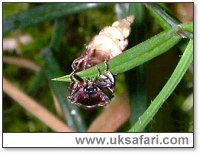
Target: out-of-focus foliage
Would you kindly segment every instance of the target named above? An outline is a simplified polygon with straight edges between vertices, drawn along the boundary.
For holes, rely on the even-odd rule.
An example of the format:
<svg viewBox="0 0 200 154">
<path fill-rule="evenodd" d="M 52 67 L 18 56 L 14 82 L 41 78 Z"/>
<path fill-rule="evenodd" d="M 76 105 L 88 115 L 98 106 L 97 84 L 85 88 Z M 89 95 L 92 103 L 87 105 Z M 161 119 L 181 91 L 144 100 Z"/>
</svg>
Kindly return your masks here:
<svg viewBox="0 0 200 154">
<path fill-rule="evenodd" d="M 55 107 L 52 96 L 52 91 L 55 95 L 59 95 L 59 92 L 55 93 L 56 83 L 59 89 L 67 89 L 68 83 L 57 83 L 54 81 L 50 81 L 50 77 L 54 78 L 57 72 L 61 72 L 61 75 L 70 74 L 71 70 L 71 64 L 74 59 L 80 56 L 81 52 L 85 49 L 85 45 L 90 41 L 92 37 L 96 34 L 104 27 L 111 24 L 118 17 L 134 13 L 136 16 L 136 21 L 133 25 L 131 34 L 129 38 L 129 45 L 127 50 L 155 35 L 163 30 L 159 24 L 158 20 L 150 13 L 148 8 L 142 3 L 133 3 L 124 5 L 123 9 L 128 10 L 119 15 L 117 11 L 114 3 L 107 3 L 90 9 L 86 9 L 82 6 L 85 9 L 75 11 L 71 14 L 58 16 L 49 20 L 45 19 L 36 24 L 31 24 L 27 27 L 19 28 L 4 33 L 3 39 L 11 38 L 18 41 L 21 36 L 26 35 L 31 37 L 30 43 L 21 43 L 17 41 L 18 45 L 16 48 L 8 49 L 3 49 L 3 56 L 9 56 L 22 57 L 30 60 L 36 63 L 41 68 L 39 72 L 36 72 L 4 62 L 3 65 L 3 75 L 11 81 L 18 87 L 32 97 L 51 112 L 59 117 L 63 121 L 69 124 L 70 120 L 65 117 L 70 113 L 73 118 L 71 127 L 79 131 L 85 131 L 96 117 L 102 112 L 103 108 L 97 108 L 93 110 L 86 110 L 78 108 L 77 112 L 80 117 L 80 119 L 74 118 L 71 113 L 67 111 L 68 107 L 64 106 L 64 114 L 59 112 Z M 131 116 L 128 121 L 117 130 L 119 131 L 128 131 L 131 126 L 136 122 L 138 118 L 147 108 L 152 100 L 156 97 L 171 75 L 182 55 L 181 46 L 184 50 L 189 40 L 182 41 L 167 52 L 142 65 L 117 76 L 117 83 L 115 95 L 119 96 L 123 91 L 129 96 L 131 104 Z M 162 132 L 184 132 L 193 131 L 193 108 L 187 106 L 192 106 L 193 101 L 191 98 L 193 91 L 193 71 L 191 67 L 175 90 L 150 123 L 146 126 L 146 131 L 153 132 L 157 131 Z M 3 93 L 3 132 L 51 132 L 52 130 L 21 107 L 7 95 Z M 23 11 L 28 11 L 44 5 L 50 5 L 51 3 L 46 4 L 38 3 L 3 3 L 3 19 L 8 18 L 10 16 Z M 191 7 L 181 7 L 175 3 L 167 4 L 163 3 L 160 5 L 167 12 L 179 18 L 178 11 L 174 12 L 175 8 L 185 11 Z M 58 18 L 63 20 L 63 27 L 62 33 L 59 39 L 53 40 L 53 35 L 56 29 L 56 22 Z M 55 61 L 57 70 L 55 73 L 46 71 L 51 62 L 46 59 L 52 56 Z M 43 54 L 45 49 L 51 52 L 51 56 Z M 60 92 L 64 98 L 60 99 L 66 100 L 65 92 Z M 77 128 L 73 122 L 82 126 Z M 183 22 L 193 21 L 188 16 L 188 21 Z M 140 108 L 140 100 L 143 106 Z M 192 26 L 188 26 L 190 31 Z M 52 46 L 58 43 L 58 46 Z M 76 122 L 82 119 L 80 123 Z"/>
</svg>

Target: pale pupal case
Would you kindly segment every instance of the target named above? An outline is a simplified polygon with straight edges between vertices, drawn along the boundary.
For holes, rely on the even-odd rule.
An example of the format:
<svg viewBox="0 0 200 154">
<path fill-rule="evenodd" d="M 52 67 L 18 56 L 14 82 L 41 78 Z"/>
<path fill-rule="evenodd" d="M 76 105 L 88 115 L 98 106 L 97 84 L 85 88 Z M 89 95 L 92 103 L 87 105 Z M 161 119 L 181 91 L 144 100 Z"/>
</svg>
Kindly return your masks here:
<svg viewBox="0 0 200 154">
<path fill-rule="evenodd" d="M 109 59 L 114 57 L 117 55 L 121 54 L 123 50 L 127 47 L 128 43 L 127 37 L 129 36 L 131 29 L 131 24 L 132 24 L 134 20 L 134 16 L 129 16 L 125 18 L 114 22 L 112 25 L 113 26 L 108 26 L 104 28 L 100 31 L 98 35 L 95 36 L 89 44 L 88 43 L 87 49 L 91 49 L 99 51 L 106 52 L 103 54 L 107 54 L 108 57 L 109 55 Z"/>
<path fill-rule="evenodd" d="M 95 35 L 93 38 L 86 47 L 86 49 L 79 58 L 75 59 L 73 63 L 72 62 L 72 67 L 74 72 L 88 68 L 106 60 L 108 60 L 122 53 L 125 48 L 126 48 L 128 44 L 128 40 L 127 38 L 130 34 L 131 29 L 131 25 L 134 21 L 135 17 L 133 16 L 129 16 L 125 18 L 115 21 L 111 26 L 107 26 L 102 29 L 99 33 L 100 34 Z"/>
</svg>

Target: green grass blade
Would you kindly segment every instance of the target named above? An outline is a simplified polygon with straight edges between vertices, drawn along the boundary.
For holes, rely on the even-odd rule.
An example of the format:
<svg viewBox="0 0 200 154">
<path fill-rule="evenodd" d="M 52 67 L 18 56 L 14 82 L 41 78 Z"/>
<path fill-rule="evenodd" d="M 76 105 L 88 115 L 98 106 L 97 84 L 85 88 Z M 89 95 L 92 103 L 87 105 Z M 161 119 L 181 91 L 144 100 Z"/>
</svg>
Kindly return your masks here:
<svg viewBox="0 0 200 154">
<path fill-rule="evenodd" d="M 160 5 L 154 4 L 146 4 L 146 6 L 150 12 L 151 14 L 156 20 L 163 29 L 168 29 L 180 23 L 181 22 L 179 22 L 175 20 L 171 17 L 163 10 L 161 10 L 163 9 L 158 6 Z"/>
<path fill-rule="evenodd" d="M 127 50 L 123 53 L 118 56 L 115 57 L 109 61 L 110 70 L 115 74 L 121 73 L 129 70 L 148 61 L 157 56 L 167 51 L 181 40 L 181 38 L 178 34 L 177 36 L 178 28 L 176 27 L 173 28 L 160 33 L 157 35 Z M 84 78 L 89 77 L 93 77 L 97 76 L 98 72 L 95 67 L 92 67 L 88 69 L 77 73 L 79 76 Z M 66 75 L 58 78 L 52 79 L 56 81 L 61 81 L 70 82 L 70 75 Z M 101 70 L 104 68 L 104 64 L 102 62 L 99 66 Z"/>
<path fill-rule="evenodd" d="M 145 16 L 145 9 L 143 4 L 141 3 L 130 3 L 129 6 L 128 15 L 135 15 L 135 19 L 133 27 L 134 26 L 135 26 L 137 27 L 142 24 L 143 21 Z"/>
<path fill-rule="evenodd" d="M 182 30 L 183 29 L 189 32 L 193 33 L 193 22 L 188 22 L 187 24 L 183 24 L 182 26 Z"/>
<path fill-rule="evenodd" d="M 38 71 L 35 77 L 28 90 L 28 92 L 32 95 L 36 94 L 36 93 L 39 89 L 40 88 L 45 84 L 46 81 L 47 83 L 45 74 L 44 71 L 45 73 L 45 68 L 41 67 L 39 71 L 39 73 Z"/>
<path fill-rule="evenodd" d="M 147 71 L 146 66 L 147 65 L 143 64 L 131 70 L 126 72 L 125 75 L 126 83 L 127 81 L 128 94 L 130 98 L 130 108 L 131 114 L 129 120 L 130 118 L 130 124 L 133 125 L 143 113 L 146 110 L 147 106 L 147 86 L 146 82 L 147 78 Z M 140 42 L 146 38 L 148 37 L 146 36 L 149 31 L 148 30 L 149 28 L 147 24 L 145 24 L 147 20 L 145 14 L 145 7 L 143 3 L 130 3 L 129 6 L 129 11 L 128 11 L 131 16 L 132 13 L 136 17 L 134 21 L 134 24 L 131 31 L 132 35 L 130 36 L 131 40 L 130 44 Z M 143 29 L 142 32 L 137 30 L 139 29 Z"/>
<path fill-rule="evenodd" d="M 181 24 L 180 21 L 177 20 L 172 17 L 163 10 L 159 5 L 155 4 L 147 4 L 146 6 L 150 12 L 151 14 L 156 20 L 163 29 L 168 29 L 172 27 L 177 26 L 179 24 Z M 191 33 L 192 26 L 190 22 L 186 24 L 185 23 L 184 28 L 181 28 L 183 29 L 179 31 L 179 34 L 184 35 L 182 36 L 186 37 L 190 39 L 193 39 L 193 33 Z M 189 29 L 189 31 L 186 30 Z"/>
<path fill-rule="evenodd" d="M 69 127 L 70 127 L 77 131 L 84 131 L 86 130 L 84 121 L 83 120 L 81 117 L 82 117 L 79 112 L 79 109 L 74 105 L 67 101 L 67 85 L 62 83 L 57 84 L 51 80 L 55 76 L 64 74 L 61 70 L 53 54 L 57 53 L 58 55 L 60 45 L 64 34 L 65 20 L 64 18 L 57 18 L 55 22 L 55 27 L 53 32 L 52 37 L 50 44 L 50 47 L 45 48 L 43 51 L 43 59 L 44 63 L 43 67 L 45 68 L 45 73 L 49 81 L 49 84 L 51 89 L 55 95 L 58 100 L 63 111 L 67 122 Z"/>
<path fill-rule="evenodd" d="M 130 100 L 130 112 L 131 110 L 130 121 L 131 125 L 135 123 L 137 120 L 143 113 L 147 107 L 147 85 L 145 84 L 146 78 L 146 70 L 144 64 L 143 64 L 125 73 L 125 79 L 127 84 L 129 100 Z M 136 17 L 134 21 L 134 24 L 132 30 L 133 36 L 130 36 L 131 40 L 129 41 L 134 42 L 140 42 L 146 37 L 137 30 L 142 27 L 143 28 L 142 22 L 144 21 L 144 5 L 141 3 L 129 3 L 127 6 L 127 3 L 119 3 L 121 4 L 116 4 L 116 13 L 119 19 L 127 16 L 129 15 L 133 15 Z M 144 30 L 143 33 L 145 34 Z"/>
<path fill-rule="evenodd" d="M 52 35 L 52 38 L 50 43 L 50 47 L 56 52 L 58 52 L 60 45 L 61 42 L 64 34 L 65 32 L 65 25 L 66 23 L 64 18 L 58 18 L 55 20 L 54 31 Z"/>
<path fill-rule="evenodd" d="M 50 80 L 56 76 L 64 74 L 63 73 L 59 67 L 58 63 L 56 61 L 53 56 L 53 51 L 49 48 L 45 48 L 44 50 L 43 48 L 43 53 L 44 65 L 46 77 L 48 78 L 49 84 L 51 89 L 55 95 L 59 102 L 64 113 L 65 118 L 69 127 L 70 127 L 77 131 L 84 131 L 86 130 L 85 125 L 83 121 L 79 112 L 79 109 L 74 105 L 67 101 L 67 85 L 63 83 L 56 83 Z"/>
<path fill-rule="evenodd" d="M 46 3 L 48 4 L 41 5 L 37 7 L 27 11 L 22 12 L 12 16 L 4 18 L 3 21 L 3 33 L 19 28 L 23 28 L 30 25 L 39 23 L 43 21 L 50 20 L 67 15 L 76 13 L 93 8 L 101 6 L 105 3 Z"/>
<path fill-rule="evenodd" d="M 128 80 L 128 84 L 129 90 L 131 113 L 130 120 L 131 124 L 134 124 L 142 114 L 143 114 L 147 107 L 147 87 L 146 78 L 147 74 L 146 69 L 146 65 L 141 65 L 132 70 L 127 72 L 126 76 L 126 80 Z"/>
<path fill-rule="evenodd" d="M 194 41 L 190 40 L 184 53 L 179 62 L 172 75 L 166 84 L 148 108 L 144 113 L 138 120 L 135 124 L 129 131 L 130 132 L 141 132 L 146 126 L 153 118 L 158 111 L 162 105 L 174 90 L 184 75 L 193 60 L 193 42 Z"/>
<path fill-rule="evenodd" d="M 132 107 L 132 111 L 134 111 L 130 114 L 132 114 L 132 122 L 136 122 L 137 120 L 142 114 L 146 109 L 147 107 L 147 82 L 146 84 L 147 80 L 147 74 L 145 65 L 139 65 L 141 66 L 137 67 L 136 72 L 136 81 L 137 83 L 135 84 L 136 88 L 135 88 L 136 90 L 134 95 L 132 95 L 132 99 L 133 105 L 130 107 Z"/>
</svg>

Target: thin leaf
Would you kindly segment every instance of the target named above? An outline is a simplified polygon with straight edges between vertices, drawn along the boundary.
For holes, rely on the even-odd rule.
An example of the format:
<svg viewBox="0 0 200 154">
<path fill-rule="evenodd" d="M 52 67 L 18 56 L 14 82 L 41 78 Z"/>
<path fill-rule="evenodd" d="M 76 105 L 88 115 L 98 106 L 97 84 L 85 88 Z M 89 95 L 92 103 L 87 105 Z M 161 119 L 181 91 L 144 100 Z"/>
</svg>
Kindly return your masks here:
<svg viewBox="0 0 200 154">
<path fill-rule="evenodd" d="M 135 123 L 137 121 L 138 117 L 140 117 L 146 109 L 147 107 L 147 87 L 146 80 L 147 76 L 146 72 L 146 68 L 145 64 L 143 64 L 131 70 L 126 72 L 125 75 L 126 80 L 130 99 L 131 114 L 129 120 L 130 118 L 131 125 Z M 130 3 L 129 8 L 129 14 L 134 14 L 136 18 L 131 32 L 135 35 L 131 35 L 131 44 L 135 42 L 140 42 L 146 38 L 147 38 L 147 33 L 149 32 L 148 28 L 149 28 L 147 24 L 146 23 L 146 19 L 144 5 L 143 3 Z M 142 29 L 142 32 L 138 30 L 138 29 Z"/>
<path fill-rule="evenodd" d="M 193 25 L 194 27 L 193 22 L 188 22 L 187 24 L 183 24 L 182 26 L 182 30 L 183 29 L 189 32 L 193 33 Z"/>
<path fill-rule="evenodd" d="M 50 20 L 63 16 L 76 13 L 93 8 L 98 7 L 103 5 L 105 3 L 46 3 L 48 4 L 41 5 L 37 7 L 30 10 L 21 12 L 15 15 L 3 19 L 3 33 L 7 32 L 11 30 L 19 28 L 23 28 L 30 25 L 39 23 L 43 21 Z"/>
<path fill-rule="evenodd" d="M 144 113 L 132 127 L 129 131 L 132 132 L 141 132 L 146 126 L 153 118 L 158 111 L 166 100 L 171 94 L 174 90 L 183 77 L 185 73 L 189 67 L 193 60 L 193 42 L 194 41 L 190 40 L 184 53 L 182 57 L 174 71 L 172 75 L 166 84 L 160 92 L 156 97 L 148 108 Z"/>
<path fill-rule="evenodd" d="M 45 72 L 45 68 L 43 67 L 41 67 L 39 71 L 34 78 L 34 79 L 31 84 L 28 90 L 28 91 L 31 95 L 35 95 L 36 93 L 39 89 L 40 88 L 45 84 L 46 80 Z"/>
<path fill-rule="evenodd" d="M 53 50 L 57 52 L 60 46 L 61 41 L 63 37 L 65 28 L 65 23 L 66 23 L 64 18 L 59 18 L 55 20 L 55 24 L 54 27 L 55 25 L 54 31 L 52 35 L 53 35 L 50 43 L 50 46 Z"/>
<path fill-rule="evenodd" d="M 129 93 L 131 101 L 130 103 L 131 107 L 131 113 L 130 120 L 131 124 L 135 123 L 138 119 L 143 113 L 146 110 L 147 106 L 147 89 L 146 78 L 147 74 L 146 73 L 146 69 L 145 65 L 141 65 L 137 67 L 132 71 L 130 73 L 129 71 L 126 77 L 129 81 L 128 84 L 130 88 Z"/>
<path fill-rule="evenodd" d="M 64 74 L 63 73 L 59 67 L 56 61 L 53 56 L 52 51 L 50 48 L 46 48 L 44 49 L 43 50 L 43 55 L 44 63 L 45 73 L 49 81 L 50 87 L 58 100 L 63 110 L 65 117 L 65 118 L 67 121 L 68 126 L 72 128 L 77 131 L 85 131 L 85 126 L 78 109 L 77 106 L 74 105 L 68 102 L 66 97 L 67 95 L 67 85 L 63 83 L 56 83 L 51 81 L 53 80 L 50 80 L 56 76 Z"/>
<path fill-rule="evenodd" d="M 129 6 L 128 15 L 135 15 L 136 19 L 135 17 L 134 26 L 138 27 L 137 26 L 141 25 L 144 19 L 145 15 L 144 5 L 141 3 L 130 3 Z"/>
<path fill-rule="evenodd" d="M 115 74 L 121 73 L 129 70 L 148 61 L 157 56 L 165 52 L 180 41 L 182 39 L 181 38 L 178 34 L 177 36 L 178 28 L 176 27 L 173 28 L 165 31 L 131 48 L 127 50 L 123 53 L 113 58 L 109 61 L 110 70 Z M 77 73 L 80 77 L 87 78 L 87 77 L 91 78 L 97 76 L 98 72 L 95 66 L 85 70 Z M 70 82 L 70 75 L 66 75 L 58 78 L 52 79 L 56 81 L 61 81 Z M 102 63 L 100 64 L 99 65 L 100 69 L 104 68 L 104 64 Z"/>
<path fill-rule="evenodd" d="M 181 22 L 179 22 L 175 20 L 166 13 L 163 9 L 158 6 L 160 5 L 154 4 L 146 4 L 146 6 L 150 12 L 151 14 L 156 20 L 163 29 L 168 29 L 174 26 L 179 24 Z"/>
<path fill-rule="evenodd" d="M 44 63 L 43 67 L 45 68 L 45 73 L 48 79 L 49 79 L 49 83 L 51 88 L 62 108 L 66 119 L 69 126 L 73 128 L 74 130 L 79 131 L 85 131 L 85 124 L 80 115 L 79 110 L 76 106 L 67 101 L 67 97 L 66 99 L 67 93 L 67 85 L 61 83 L 57 84 L 51 80 L 54 77 L 58 75 L 62 75 L 63 73 L 60 68 L 58 64 L 53 55 L 53 51 L 57 53 L 62 39 L 65 25 L 64 18 L 58 18 L 55 23 L 55 27 L 50 45 L 50 48 L 48 47 L 43 50 L 43 59 Z"/>
<path fill-rule="evenodd" d="M 146 5 L 152 15 L 160 25 L 163 29 L 168 29 L 172 27 L 177 26 L 179 24 L 181 24 L 180 21 L 176 20 L 173 18 L 168 14 L 160 7 L 158 6 L 160 5 L 154 4 L 150 4 Z M 188 29 L 187 28 L 183 29 L 182 27 L 182 30 L 179 31 L 179 35 L 180 34 L 185 37 L 192 39 L 193 39 L 193 34 L 189 31 L 184 31 Z M 188 24 L 186 24 L 185 27 L 190 27 L 190 31 L 191 30 L 191 26 L 190 23 Z"/>
</svg>

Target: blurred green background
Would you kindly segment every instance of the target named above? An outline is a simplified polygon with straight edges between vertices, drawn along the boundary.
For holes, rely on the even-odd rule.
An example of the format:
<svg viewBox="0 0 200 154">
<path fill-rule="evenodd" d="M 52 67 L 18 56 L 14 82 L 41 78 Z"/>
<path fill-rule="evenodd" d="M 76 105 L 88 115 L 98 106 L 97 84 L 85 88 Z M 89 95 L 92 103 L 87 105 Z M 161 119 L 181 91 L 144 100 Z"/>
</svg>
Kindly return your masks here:
<svg viewBox="0 0 200 154">
<path fill-rule="evenodd" d="M 3 42 L 8 41 L 9 45 L 3 47 L 3 76 L 10 80 L 18 87 L 29 95 L 54 114 L 59 116 L 59 114 L 55 107 L 52 96 L 52 90 L 55 94 L 55 86 L 62 84 L 62 87 L 67 89 L 68 83 L 57 83 L 50 81 L 50 78 L 59 77 L 59 76 L 71 73 L 71 64 L 75 58 L 79 57 L 86 45 L 92 38 L 96 34 L 104 27 L 113 23 L 118 18 L 126 16 L 127 12 L 131 12 L 135 15 L 136 19 L 133 25 L 127 49 L 147 39 L 163 30 L 151 15 L 143 3 L 133 3 L 129 4 L 121 3 L 117 4 L 113 3 L 106 3 L 93 8 L 83 9 L 68 15 L 60 14 L 38 23 L 5 32 L 3 36 Z M 123 74 L 117 75 L 116 96 L 124 92 L 129 95 L 131 102 L 137 102 L 136 98 L 141 100 L 140 108 L 137 114 L 141 114 L 161 89 L 168 79 L 176 66 L 182 53 L 178 47 L 174 47 L 169 51 L 138 67 Z M 193 69 L 192 65 L 176 89 L 144 131 L 149 132 L 193 132 Z M 3 92 L 3 132 L 51 132 L 53 131 L 38 119 L 20 106 L 7 95 Z M 161 5 L 168 12 L 183 22 L 193 20 L 193 8 L 192 3 L 162 3 Z M 15 14 L 22 12 L 25 14 L 30 10 L 45 5 L 53 5 L 55 4 L 31 3 L 3 3 L 3 18 L 5 19 Z M 101 113 L 103 109 L 99 108 L 87 111 L 83 109 L 74 107 L 79 111 L 82 120 L 81 127 L 70 125 L 80 131 L 85 131 L 96 117 Z M 35 71 L 9 63 L 4 58 L 11 56 L 17 58 L 23 58 L 33 61 L 40 69 L 40 71 Z M 130 118 L 116 131 L 127 131 L 136 120 L 135 109 L 133 109 Z M 54 59 L 59 68 L 56 72 L 50 70 L 54 70 Z M 19 39 L 26 35 L 26 44 Z M 11 48 L 13 39 L 18 45 Z M 52 51 L 52 55 L 46 51 L 49 46 Z M 66 116 L 60 116 L 60 119 L 66 121 Z M 58 33 L 62 36 L 52 36 Z M 41 14 L 41 16 L 46 16 L 46 14 Z M 66 105 L 61 106 L 63 109 Z M 52 39 L 57 37 L 57 40 Z M 60 30 L 62 32 L 55 32 Z"/>
</svg>

